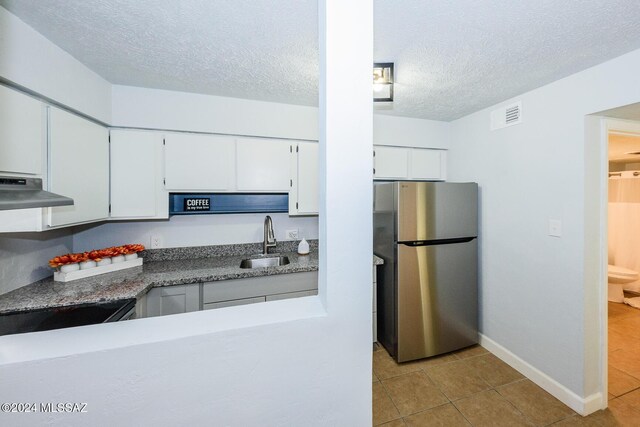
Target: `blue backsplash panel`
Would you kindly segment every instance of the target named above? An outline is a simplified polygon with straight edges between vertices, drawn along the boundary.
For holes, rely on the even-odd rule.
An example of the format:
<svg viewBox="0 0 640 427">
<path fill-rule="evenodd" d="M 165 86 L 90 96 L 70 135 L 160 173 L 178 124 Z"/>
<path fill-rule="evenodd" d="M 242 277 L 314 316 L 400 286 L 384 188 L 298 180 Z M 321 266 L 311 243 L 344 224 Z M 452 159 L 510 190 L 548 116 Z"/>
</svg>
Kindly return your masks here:
<svg viewBox="0 0 640 427">
<path fill-rule="evenodd" d="M 259 213 L 267 213 L 288 212 L 289 201 L 288 200 L 288 194 L 273 193 L 170 193 L 169 198 L 169 211 L 170 215 L 191 215 L 214 214 Z"/>
</svg>

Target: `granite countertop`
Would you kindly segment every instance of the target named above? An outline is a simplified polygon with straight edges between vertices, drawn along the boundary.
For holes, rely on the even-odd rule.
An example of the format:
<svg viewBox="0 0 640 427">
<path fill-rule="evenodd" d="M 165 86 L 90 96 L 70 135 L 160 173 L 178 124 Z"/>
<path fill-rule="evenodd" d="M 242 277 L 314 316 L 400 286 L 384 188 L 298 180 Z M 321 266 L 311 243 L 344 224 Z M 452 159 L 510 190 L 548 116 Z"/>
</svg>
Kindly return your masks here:
<svg viewBox="0 0 640 427">
<path fill-rule="evenodd" d="M 161 254 L 150 251 L 144 255 L 145 261 L 142 266 L 68 282 L 56 282 L 50 277 L 12 291 L 0 296 L 0 314 L 83 304 L 101 303 L 142 297 L 153 287 L 157 287 L 219 281 L 234 279 L 300 272 L 318 271 L 318 256 L 317 249 L 312 246 L 311 254 L 302 256 L 294 252 L 278 252 L 278 254 L 288 256 L 291 264 L 282 266 L 241 270 L 239 266 L 242 259 L 260 257 L 259 253 L 249 253 L 217 256 L 209 251 L 208 257 L 192 258 L 180 258 L 183 254 L 176 255 L 176 251 Z M 190 248 L 184 252 L 193 257 L 202 254 Z"/>
<path fill-rule="evenodd" d="M 374 253 L 373 255 L 373 265 L 375 265 L 375 266 L 384 264 L 384 260 L 376 255 Z"/>
<path fill-rule="evenodd" d="M 317 241 L 310 241 L 311 254 L 303 256 L 298 255 L 292 242 L 278 242 L 277 253 L 289 257 L 290 264 L 282 266 L 251 269 L 238 268 L 242 259 L 260 257 L 261 244 L 248 244 L 150 250 L 143 253 L 144 264 L 141 266 L 68 282 L 56 282 L 50 277 L 12 291 L 0 296 L 0 314 L 85 304 L 102 303 L 114 301 L 140 298 L 154 287 L 190 284 L 290 273 L 314 271 L 318 271 L 318 260 Z M 383 264 L 382 259 L 373 254 L 373 265 Z"/>
</svg>

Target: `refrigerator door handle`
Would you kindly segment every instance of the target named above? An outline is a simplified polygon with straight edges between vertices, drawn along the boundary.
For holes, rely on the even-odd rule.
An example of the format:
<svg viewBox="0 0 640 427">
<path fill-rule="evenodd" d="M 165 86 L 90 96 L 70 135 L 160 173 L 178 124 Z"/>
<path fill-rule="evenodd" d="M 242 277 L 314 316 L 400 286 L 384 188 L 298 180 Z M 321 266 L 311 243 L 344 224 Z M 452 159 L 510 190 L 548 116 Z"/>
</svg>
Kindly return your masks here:
<svg viewBox="0 0 640 427">
<path fill-rule="evenodd" d="M 456 238 L 444 239 L 421 241 L 399 241 L 398 244 L 414 247 L 423 246 L 429 246 L 450 244 L 465 243 L 469 242 L 477 238 L 474 236 L 472 237 Z"/>
</svg>

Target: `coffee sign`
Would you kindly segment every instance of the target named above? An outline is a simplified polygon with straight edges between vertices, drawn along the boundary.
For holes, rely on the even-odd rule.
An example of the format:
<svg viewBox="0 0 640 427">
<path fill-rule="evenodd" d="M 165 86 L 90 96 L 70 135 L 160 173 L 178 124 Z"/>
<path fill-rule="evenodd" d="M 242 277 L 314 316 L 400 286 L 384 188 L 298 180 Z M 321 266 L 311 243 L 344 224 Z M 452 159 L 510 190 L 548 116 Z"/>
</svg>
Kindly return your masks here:
<svg viewBox="0 0 640 427">
<path fill-rule="evenodd" d="M 210 211 L 210 198 L 184 198 L 184 211 Z"/>
</svg>

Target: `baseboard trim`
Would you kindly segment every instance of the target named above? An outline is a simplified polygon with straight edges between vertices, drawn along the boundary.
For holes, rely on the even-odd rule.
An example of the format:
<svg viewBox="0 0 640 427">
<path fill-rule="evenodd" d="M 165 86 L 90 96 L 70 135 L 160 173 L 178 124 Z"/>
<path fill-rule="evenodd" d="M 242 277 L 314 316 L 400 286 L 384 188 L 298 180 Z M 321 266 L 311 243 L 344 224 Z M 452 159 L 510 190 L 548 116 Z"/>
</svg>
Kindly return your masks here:
<svg viewBox="0 0 640 427">
<path fill-rule="evenodd" d="M 514 354 L 496 342 L 480 333 L 480 344 L 503 361 L 524 375 L 539 386 L 579 414 L 585 416 L 603 408 L 603 404 L 602 393 L 595 393 L 585 398 L 582 398 L 538 369 Z"/>
</svg>

